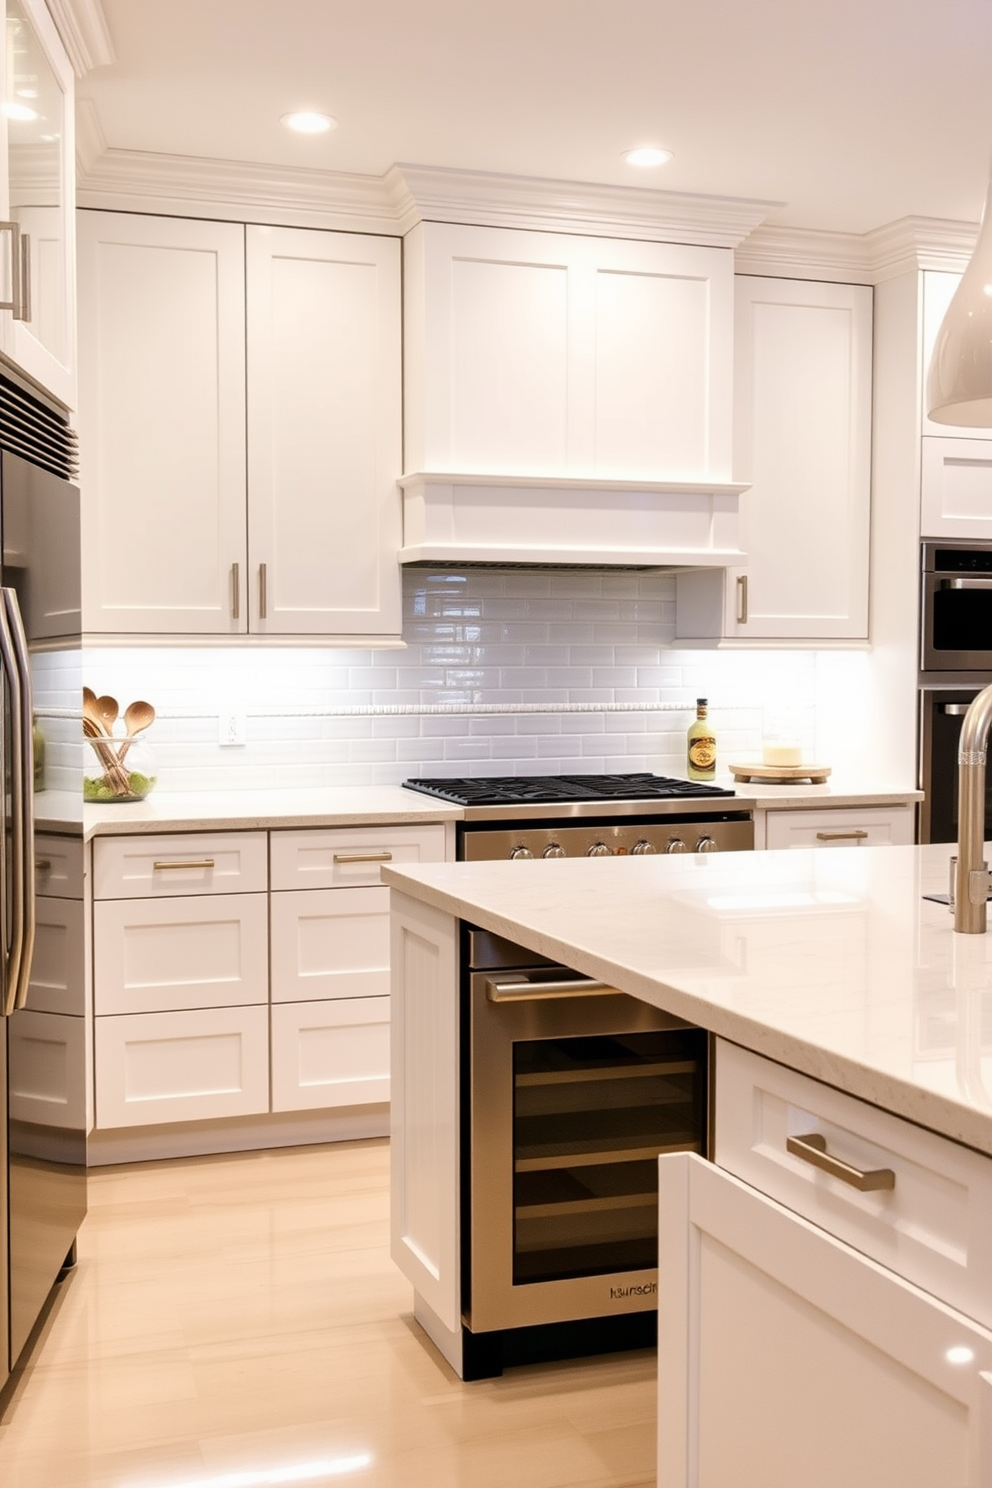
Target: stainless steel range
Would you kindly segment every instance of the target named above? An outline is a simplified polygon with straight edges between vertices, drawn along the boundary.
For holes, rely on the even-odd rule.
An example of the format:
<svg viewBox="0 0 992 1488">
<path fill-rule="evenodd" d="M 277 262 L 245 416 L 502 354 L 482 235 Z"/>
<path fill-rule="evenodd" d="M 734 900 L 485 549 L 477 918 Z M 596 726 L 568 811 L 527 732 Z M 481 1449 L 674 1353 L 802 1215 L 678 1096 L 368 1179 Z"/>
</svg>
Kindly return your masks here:
<svg viewBox="0 0 992 1488">
<path fill-rule="evenodd" d="M 457 856 L 462 860 L 481 860 L 619 856 L 743 850 L 753 848 L 752 802 L 739 799 L 734 791 L 699 782 L 644 773 L 629 774 L 418 779 L 405 780 L 404 786 L 464 807 L 464 818 L 457 827 Z"/>
</svg>

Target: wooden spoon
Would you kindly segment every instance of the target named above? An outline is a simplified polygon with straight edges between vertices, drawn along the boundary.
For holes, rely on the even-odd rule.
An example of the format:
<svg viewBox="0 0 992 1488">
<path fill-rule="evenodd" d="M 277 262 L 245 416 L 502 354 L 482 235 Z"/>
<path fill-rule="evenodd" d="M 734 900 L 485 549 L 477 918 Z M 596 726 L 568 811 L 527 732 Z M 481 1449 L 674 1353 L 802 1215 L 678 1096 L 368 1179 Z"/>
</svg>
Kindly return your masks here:
<svg viewBox="0 0 992 1488">
<path fill-rule="evenodd" d="M 148 728 L 154 721 L 156 715 L 154 708 L 151 704 L 138 700 L 128 705 L 124 713 L 124 722 L 127 737 L 120 747 L 118 758 L 122 763 L 127 753 L 134 736 Z"/>
<path fill-rule="evenodd" d="M 119 706 L 116 700 L 107 694 L 96 699 L 95 704 L 95 711 L 107 735 L 113 735 L 113 730 L 119 714 Z"/>
</svg>

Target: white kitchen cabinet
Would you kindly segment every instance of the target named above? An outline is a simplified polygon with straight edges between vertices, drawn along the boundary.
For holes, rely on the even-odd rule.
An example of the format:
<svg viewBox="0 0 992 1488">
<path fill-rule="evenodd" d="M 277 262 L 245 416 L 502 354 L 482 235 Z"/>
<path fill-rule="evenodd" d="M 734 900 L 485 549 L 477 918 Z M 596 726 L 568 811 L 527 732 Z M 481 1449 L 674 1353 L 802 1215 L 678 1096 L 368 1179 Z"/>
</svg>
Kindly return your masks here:
<svg viewBox="0 0 992 1488">
<path fill-rule="evenodd" d="M 908 846 L 915 842 L 916 813 L 914 804 L 873 807 L 756 811 L 756 845 L 769 849 L 871 846 Z"/>
<path fill-rule="evenodd" d="M 143 1126 L 258 1114 L 269 1110 L 268 1008 L 264 1006 L 213 1008 L 101 1017 L 95 1020 L 96 1125 L 100 1129 Z"/>
<path fill-rule="evenodd" d="M 80 426 L 84 631 L 100 634 L 232 636 L 244 632 L 246 615 L 245 448 L 244 233 L 241 225 L 83 210 L 78 223 L 80 318 Z"/>
<path fill-rule="evenodd" d="M 389 996 L 369 996 L 321 1002 L 281 1003 L 271 1008 L 272 1110 L 279 1112 L 388 1102 L 390 1093 L 389 1028 Z"/>
<path fill-rule="evenodd" d="M 399 244 L 394 240 L 368 236 L 85 211 L 79 214 L 81 341 L 80 431 L 83 451 L 84 629 L 92 635 L 311 637 L 369 644 L 400 637 L 399 575 L 400 369 Z"/>
<path fill-rule="evenodd" d="M 927 436 L 921 440 L 921 536 L 925 538 L 992 540 L 992 436 L 983 439 Z"/>
<path fill-rule="evenodd" d="M 15 225 L 0 282 L 8 307 L 0 312 L 0 345 L 6 356 L 69 409 L 76 405 L 74 77 L 72 67 L 44 0 L 5 0 L 5 34 L 0 38 L 2 114 L 0 130 L 0 218 Z"/>
<path fill-rule="evenodd" d="M 698 481 L 729 480 L 731 466 L 733 305 L 732 252 L 724 249 L 424 222 L 407 235 L 404 248 L 406 471 Z"/>
<path fill-rule="evenodd" d="M 272 1002 L 389 996 L 389 890 L 379 887 L 336 890 L 316 890 L 275 893 L 271 896 Z"/>
<path fill-rule="evenodd" d="M 10 1069 L 9 1110 L 11 1119 L 39 1126 L 59 1128 L 68 1133 L 78 1133 L 87 1129 L 86 1046 L 88 1026 L 86 1018 L 30 1008 L 20 1010 L 9 1022 L 6 1034 L 10 1042 Z"/>
<path fill-rule="evenodd" d="M 86 1014 L 85 955 L 85 914 L 82 900 L 42 896 L 35 899 L 36 931 L 30 981 L 26 1006 L 37 1011 L 81 1017 Z"/>
<path fill-rule="evenodd" d="M 94 897 L 98 900 L 200 895 L 264 893 L 268 885 L 267 837 L 264 832 L 234 832 L 214 833 L 182 833 L 99 838 L 94 844 Z"/>
<path fill-rule="evenodd" d="M 420 862 L 443 861 L 445 857 L 445 827 L 441 824 L 409 825 L 402 824 L 390 826 L 352 826 L 275 830 L 270 834 L 271 886 L 275 891 L 381 887 L 380 868 L 382 864 L 408 865 Z"/>
<path fill-rule="evenodd" d="M 737 478 L 752 482 L 741 498 L 741 547 L 748 556 L 747 568 L 691 571 L 677 575 L 677 640 L 733 643 L 866 640 L 868 633 L 868 579 L 871 431 L 872 290 L 864 286 L 739 276 L 736 285 L 734 466 Z"/>
<path fill-rule="evenodd" d="M 948 1306 L 731 1175 L 689 1153 L 659 1159 L 659 1274 L 665 1281 L 665 1302 L 659 1306 L 658 1371 L 658 1488 L 835 1488 L 842 1483 L 852 1488 L 933 1488 L 934 1484 L 982 1488 L 992 1477 L 992 1334 Z"/>
<path fill-rule="evenodd" d="M 268 1003 L 267 899 L 263 893 L 100 901 L 94 904 L 95 1010 L 96 1015 L 262 1004 Z"/>
<path fill-rule="evenodd" d="M 267 635 L 348 635 L 355 643 L 401 633 L 401 590 L 397 557 L 401 537 L 399 495 L 401 408 L 399 242 L 393 238 L 258 226 L 246 228 L 248 386 L 248 629 Z"/>
</svg>

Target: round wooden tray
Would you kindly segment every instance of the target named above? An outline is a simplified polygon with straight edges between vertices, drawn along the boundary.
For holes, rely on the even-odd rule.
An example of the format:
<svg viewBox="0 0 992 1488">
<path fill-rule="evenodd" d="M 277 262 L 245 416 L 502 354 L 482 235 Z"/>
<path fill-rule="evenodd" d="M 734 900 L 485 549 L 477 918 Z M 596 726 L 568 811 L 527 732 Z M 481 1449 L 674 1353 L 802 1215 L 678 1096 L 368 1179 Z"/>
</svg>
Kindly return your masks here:
<svg viewBox="0 0 992 1488">
<path fill-rule="evenodd" d="M 816 765 L 774 766 L 756 763 L 752 764 L 731 764 L 729 768 L 737 782 L 758 782 L 768 784 L 791 784 L 802 781 L 808 781 L 812 784 L 824 783 L 831 772 L 831 767 Z"/>
</svg>

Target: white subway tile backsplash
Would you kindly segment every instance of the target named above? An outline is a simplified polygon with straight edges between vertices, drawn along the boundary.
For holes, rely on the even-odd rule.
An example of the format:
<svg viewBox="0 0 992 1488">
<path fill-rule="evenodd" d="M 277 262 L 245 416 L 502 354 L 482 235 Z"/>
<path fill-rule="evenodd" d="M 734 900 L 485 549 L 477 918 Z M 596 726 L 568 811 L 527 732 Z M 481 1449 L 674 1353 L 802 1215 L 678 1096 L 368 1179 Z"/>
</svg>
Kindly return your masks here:
<svg viewBox="0 0 992 1488">
<path fill-rule="evenodd" d="M 404 575 L 404 650 L 255 648 L 91 649 L 82 653 L 82 681 L 124 703 L 140 697 L 152 702 L 159 715 L 149 737 L 158 759 L 160 791 L 245 788 L 271 784 L 274 771 L 285 785 L 397 783 L 411 774 L 495 774 L 650 769 L 684 774 L 684 738 L 696 696 L 708 696 L 722 761 L 760 749 L 763 703 L 785 701 L 811 753 L 817 737 L 817 706 L 841 708 L 848 671 L 860 681 L 861 657 L 831 652 L 826 685 L 818 685 L 816 652 L 679 651 L 674 645 L 674 580 L 667 575 L 416 570 Z M 320 716 L 321 710 L 373 706 L 585 704 L 682 704 L 676 712 Z M 49 706 L 78 706 L 79 654 L 35 657 L 35 693 Z M 218 746 L 218 715 L 222 707 L 247 714 L 247 743 L 234 749 Z M 63 742 L 52 750 L 54 768 L 78 775 L 76 728 L 63 726 Z"/>
</svg>

